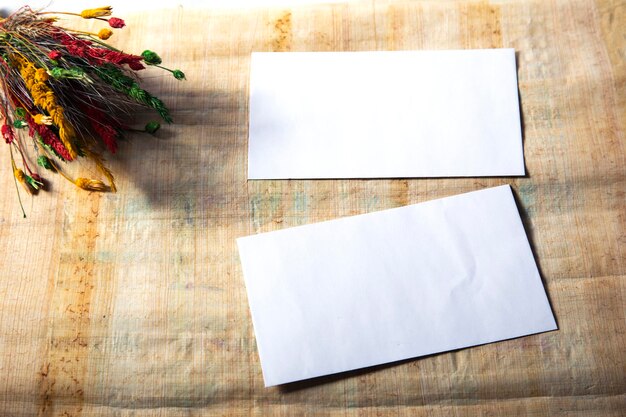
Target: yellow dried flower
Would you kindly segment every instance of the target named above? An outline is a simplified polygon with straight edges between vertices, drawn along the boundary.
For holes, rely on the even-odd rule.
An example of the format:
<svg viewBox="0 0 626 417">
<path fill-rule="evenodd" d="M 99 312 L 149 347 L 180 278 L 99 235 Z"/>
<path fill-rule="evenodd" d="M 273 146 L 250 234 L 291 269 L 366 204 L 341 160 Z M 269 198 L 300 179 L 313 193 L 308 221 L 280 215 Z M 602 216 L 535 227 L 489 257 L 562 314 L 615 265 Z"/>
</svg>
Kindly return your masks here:
<svg viewBox="0 0 626 417">
<path fill-rule="evenodd" d="M 41 114 L 36 114 L 33 118 L 33 119 L 37 124 L 51 125 L 53 124 L 52 118 L 49 116 L 48 116 Z"/>
<path fill-rule="evenodd" d="M 105 16 L 109 16 L 111 15 L 112 7 L 110 6 L 103 6 L 105 7 L 101 7 L 93 9 L 89 9 L 83 10 L 80 14 L 80 16 L 86 19 L 101 17 Z"/>
<path fill-rule="evenodd" d="M 108 39 L 113 35 L 113 31 L 107 28 L 102 28 L 98 33 L 98 37 L 103 40 L 107 40 Z"/>
<path fill-rule="evenodd" d="M 108 181 L 109 181 L 110 185 L 106 191 L 110 191 L 115 192 L 117 191 L 113 174 L 105 165 L 100 155 L 86 148 L 83 151 L 87 157 L 94 161 L 97 167 L 104 175 Z"/>
<path fill-rule="evenodd" d="M 29 185 L 26 179 L 26 175 L 25 174 L 21 169 L 14 167 L 13 170 L 14 175 L 17 180 L 24 188 L 28 193 L 33 194 L 35 193 L 35 190 L 31 187 Z"/>
<path fill-rule="evenodd" d="M 58 127 L 59 131 L 59 137 L 71 157 L 74 158 L 78 155 L 73 145 L 76 134 L 73 127 L 65 117 L 63 107 L 58 104 L 54 93 L 51 88 L 44 83 L 37 80 L 36 75 L 37 69 L 31 62 L 24 58 L 19 56 L 13 56 L 13 59 L 20 71 L 26 85 L 32 96 L 35 105 L 47 111 L 52 119 L 52 123 Z"/>
<path fill-rule="evenodd" d="M 46 82 L 49 78 L 49 76 L 45 69 L 41 68 L 40 68 L 36 70 L 35 75 L 35 79 L 39 82 Z"/>
<path fill-rule="evenodd" d="M 77 178 L 74 182 L 76 186 L 85 190 L 90 191 L 106 192 L 111 190 L 111 188 L 100 180 L 96 180 L 84 178 Z"/>
</svg>

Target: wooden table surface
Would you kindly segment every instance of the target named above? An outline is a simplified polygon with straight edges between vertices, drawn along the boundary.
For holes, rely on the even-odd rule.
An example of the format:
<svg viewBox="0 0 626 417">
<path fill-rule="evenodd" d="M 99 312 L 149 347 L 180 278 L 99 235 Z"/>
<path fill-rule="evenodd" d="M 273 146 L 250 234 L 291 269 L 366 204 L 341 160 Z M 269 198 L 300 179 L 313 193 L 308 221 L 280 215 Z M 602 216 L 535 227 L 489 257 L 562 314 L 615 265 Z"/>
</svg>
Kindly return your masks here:
<svg viewBox="0 0 626 417">
<path fill-rule="evenodd" d="M 28 219 L 22 219 L 10 170 L 8 147 L 0 147 L 0 204 L 0 416 L 413 416 L 536 415 L 620 416 L 626 414 L 626 179 L 625 172 L 626 66 L 626 4 L 620 0 L 522 1 L 388 1 L 231 11 L 189 10 L 153 11 L 125 16 L 128 26 L 109 41 L 136 54 L 147 48 L 160 52 L 165 64 L 185 70 L 188 80 L 181 83 L 156 71 L 146 73 L 146 87 L 170 105 L 176 123 L 161 130 L 156 138 L 139 135 L 130 138 L 108 162 L 118 179 L 118 194 L 83 193 L 59 178 L 52 178 L 51 191 L 24 199 Z M 264 389 L 235 237 L 404 205 L 507 183 L 512 185 L 560 330 L 281 387 Z M 249 61 L 251 51 L 340 51 L 486 48 L 509 47 L 516 48 L 527 176 L 510 178 L 246 181 Z"/>
</svg>

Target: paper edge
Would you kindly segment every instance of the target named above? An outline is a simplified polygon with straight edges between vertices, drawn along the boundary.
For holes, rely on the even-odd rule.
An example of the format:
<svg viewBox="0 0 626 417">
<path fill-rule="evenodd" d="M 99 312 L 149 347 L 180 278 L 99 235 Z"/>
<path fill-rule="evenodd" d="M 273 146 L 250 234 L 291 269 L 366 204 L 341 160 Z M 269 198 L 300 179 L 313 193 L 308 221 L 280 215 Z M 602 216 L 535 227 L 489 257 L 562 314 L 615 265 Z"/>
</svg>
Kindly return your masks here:
<svg viewBox="0 0 626 417">
<path fill-rule="evenodd" d="M 482 48 L 460 49 L 431 49 L 383 51 L 377 50 L 345 51 L 254 51 L 250 52 L 250 69 L 248 78 L 249 92 L 248 97 L 250 98 L 252 87 L 252 68 L 255 56 L 282 54 L 351 54 L 374 53 L 380 54 L 415 53 L 435 53 L 493 51 L 511 52 L 513 56 L 515 79 L 515 90 L 516 100 L 515 104 L 519 133 L 518 141 L 521 161 L 518 161 L 519 166 L 509 172 L 502 172 L 490 174 L 465 174 L 414 176 L 416 175 L 406 176 L 401 175 L 383 176 L 378 175 L 372 176 L 338 176 L 334 175 L 328 176 L 279 176 L 251 175 L 250 140 L 251 108 L 248 102 L 248 124 L 246 177 L 247 181 L 254 180 L 260 181 L 267 180 L 331 180 L 354 179 L 417 179 L 440 178 L 482 178 L 505 177 L 523 177 L 527 175 L 525 162 L 523 132 L 521 109 L 521 98 L 519 88 L 519 80 L 517 68 L 516 48 L 507 48 Z"/>
<path fill-rule="evenodd" d="M 521 217 L 520 209 L 515 198 L 514 190 L 509 183 L 500 185 L 437 198 L 393 208 L 378 210 L 372 212 L 342 217 L 328 220 L 290 227 L 282 229 L 243 236 L 236 238 L 244 282 L 246 289 L 246 294 L 255 337 L 255 341 L 265 388 L 318 378 L 346 373 L 360 369 L 366 369 L 371 367 L 387 365 L 391 366 L 395 363 L 411 359 L 417 359 L 426 356 L 445 353 L 461 349 L 465 349 L 509 340 L 559 330 L 555 315 L 547 293 L 547 289 L 540 272 L 537 263 L 528 235 Z M 532 259 L 536 276 L 543 291 L 545 306 L 550 313 L 551 321 L 550 325 L 546 328 L 517 335 L 503 339 L 496 339 L 477 344 L 459 346 L 439 351 L 397 358 L 390 362 L 383 362 L 365 366 L 346 369 L 339 372 L 316 374 L 302 378 L 276 381 L 267 377 L 261 359 L 262 348 L 258 341 L 257 327 L 252 305 L 244 263 L 241 260 L 242 246 L 243 242 L 268 233 L 279 233 L 303 227 L 309 227 L 324 223 L 341 221 L 346 219 L 403 209 L 409 207 L 463 196 L 468 194 L 499 190 L 506 188 L 510 191 L 507 193 L 510 202 L 515 210 L 517 227 L 521 229 L 526 242 L 525 246 Z"/>
<path fill-rule="evenodd" d="M 433 355 L 439 355 L 447 353 L 452 353 L 456 351 L 502 342 L 518 339 L 519 338 L 531 336 L 559 330 L 558 326 L 555 327 L 523 334 L 503 339 L 497 339 L 478 344 L 461 346 L 444 350 L 416 356 L 411 356 L 403 357 L 393 361 L 380 363 L 361 367 L 357 367 L 333 373 L 321 374 L 300 379 L 289 380 L 281 382 L 274 382 L 268 383 L 264 378 L 264 384 L 265 388 L 284 385 L 303 381 L 307 381 L 318 378 L 329 377 L 335 375 L 339 375 L 352 372 L 359 370 L 365 370 L 369 368 L 384 366 L 394 366 L 400 362 L 406 361 L 411 359 L 418 360 L 425 357 Z"/>
<path fill-rule="evenodd" d="M 468 194 L 483 192 L 483 191 L 507 187 L 512 191 L 510 184 L 507 183 L 490 187 L 485 187 L 480 189 L 468 191 L 462 193 L 454 194 L 413 203 L 397 207 L 386 208 L 365 213 L 347 215 L 336 218 L 314 222 L 306 224 L 287 227 L 281 229 L 262 232 L 250 235 L 240 236 L 236 238 L 237 242 L 242 239 L 254 238 L 254 237 L 271 233 L 284 233 L 291 230 L 308 227 L 320 224 L 336 222 L 350 218 L 354 218 L 371 215 L 377 213 L 394 211 L 403 209 L 407 207 L 414 206 L 461 196 Z"/>
</svg>

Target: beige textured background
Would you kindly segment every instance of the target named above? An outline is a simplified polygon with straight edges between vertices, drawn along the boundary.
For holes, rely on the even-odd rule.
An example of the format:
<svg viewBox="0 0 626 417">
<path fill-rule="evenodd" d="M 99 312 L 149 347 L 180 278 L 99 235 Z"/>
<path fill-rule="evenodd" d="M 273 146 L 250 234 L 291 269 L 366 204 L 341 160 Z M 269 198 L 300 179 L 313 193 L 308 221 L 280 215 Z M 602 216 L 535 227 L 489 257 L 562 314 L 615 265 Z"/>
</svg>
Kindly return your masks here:
<svg viewBox="0 0 626 417">
<path fill-rule="evenodd" d="M 550 415 L 617 416 L 626 414 L 626 196 L 625 156 L 626 76 L 626 6 L 623 1 L 510 1 L 490 2 L 392 1 L 235 11 L 150 11 L 125 17 L 129 26 L 110 40 L 118 47 L 138 53 L 147 48 L 161 52 L 165 64 L 185 70 L 189 81 L 181 83 L 156 71 L 146 74 L 146 86 L 171 106 L 176 124 L 163 128 L 156 138 L 134 135 L 109 162 L 118 179 L 118 194 L 89 194 L 53 177 L 51 191 L 25 200 L 28 220 L 21 217 L 10 172 L 8 148 L 0 146 L 0 340 L 0 416 L 396 416 Z M 277 388 L 264 389 L 235 241 L 238 236 L 409 204 L 505 183 L 512 186 L 561 330 Z M 247 107 L 250 51 L 327 51 L 482 48 L 511 47 L 517 49 L 527 177 L 387 180 L 291 181 L 246 181 Z"/>
</svg>

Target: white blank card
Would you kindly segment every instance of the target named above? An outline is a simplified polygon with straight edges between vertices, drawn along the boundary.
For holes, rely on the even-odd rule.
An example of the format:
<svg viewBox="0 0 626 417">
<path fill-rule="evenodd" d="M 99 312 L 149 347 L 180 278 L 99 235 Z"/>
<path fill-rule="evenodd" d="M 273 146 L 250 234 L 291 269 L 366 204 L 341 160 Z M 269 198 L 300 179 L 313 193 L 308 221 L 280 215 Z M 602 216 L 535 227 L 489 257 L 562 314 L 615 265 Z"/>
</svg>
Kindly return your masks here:
<svg viewBox="0 0 626 417">
<path fill-rule="evenodd" d="M 556 324 L 509 186 L 501 186 L 409 206 L 240 238 L 238 244 L 265 384 L 269 386 L 556 329 Z"/>
<path fill-rule="evenodd" d="M 486 49 L 482 50 L 339 52 L 253 53 L 251 59 L 248 179 L 424 177 L 469 176 L 506 176 L 525 175 L 524 167 L 514 49 Z"/>
</svg>

